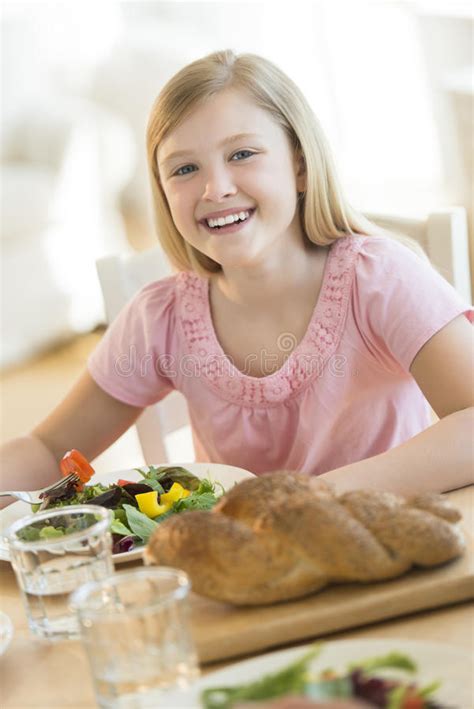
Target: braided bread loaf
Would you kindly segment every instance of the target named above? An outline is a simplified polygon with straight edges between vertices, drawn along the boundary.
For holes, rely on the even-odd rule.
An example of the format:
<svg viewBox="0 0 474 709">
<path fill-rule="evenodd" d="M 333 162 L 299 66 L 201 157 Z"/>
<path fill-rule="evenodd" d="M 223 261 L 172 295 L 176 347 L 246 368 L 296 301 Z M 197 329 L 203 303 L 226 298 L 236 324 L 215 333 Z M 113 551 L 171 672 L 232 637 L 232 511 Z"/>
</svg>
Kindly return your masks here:
<svg viewBox="0 0 474 709">
<path fill-rule="evenodd" d="M 439 495 L 426 494 L 407 502 L 391 493 L 363 490 L 338 495 L 316 479 L 299 474 L 276 472 L 242 481 L 223 496 L 212 511 L 190 511 L 170 517 L 157 528 L 145 551 L 145 562 L 178 567 L 189 573 L 194 591 L 211 598 L 239 605 L 256 605 L 295 598 L 318 591 L 329 583 L 381 581 L 401 575 L 413 566 L 436 566 L 461 555 L 464 548 L 463 536 L 457 525 L 461 515 Z"/>
</svg>

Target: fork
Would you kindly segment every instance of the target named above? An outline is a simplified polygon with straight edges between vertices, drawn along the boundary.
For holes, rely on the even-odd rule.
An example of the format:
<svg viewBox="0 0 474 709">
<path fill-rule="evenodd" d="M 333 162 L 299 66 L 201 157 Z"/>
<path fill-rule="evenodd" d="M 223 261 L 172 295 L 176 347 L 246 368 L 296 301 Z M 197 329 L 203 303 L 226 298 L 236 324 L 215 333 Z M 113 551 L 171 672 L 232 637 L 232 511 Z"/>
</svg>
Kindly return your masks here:
<svg viewBox="0 0 474 709">
<path fill-rule="evenodd" d="M 15 497 L 19 500 L 32 505 L 45 503 L 44 495 L 53 491 L 56 492 L 58 491 L 72 481 L 76 482 L 80 481 L 78 475 L 74 473 L 71 473 L 52 484 L 41 489 L 28 491 L 4 491 L 0 492 L 0 497 L 9 496 Z"/>
</svg>

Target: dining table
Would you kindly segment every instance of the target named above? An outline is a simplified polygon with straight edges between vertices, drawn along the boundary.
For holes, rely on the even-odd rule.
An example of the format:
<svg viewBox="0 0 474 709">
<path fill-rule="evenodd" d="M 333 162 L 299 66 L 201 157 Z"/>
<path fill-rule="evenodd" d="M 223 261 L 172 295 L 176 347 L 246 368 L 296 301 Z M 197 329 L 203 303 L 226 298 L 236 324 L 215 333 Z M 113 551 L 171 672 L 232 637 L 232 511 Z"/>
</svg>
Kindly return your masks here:
<svg viewBox="0 0 474 709">
<path fill-rule="evenodd" d="M 68 708 L 79 709 L 96 706 L 92 679 L 85 651 L 79 639 L 51 643 L 34 637 L 29 631 L 22 601 L 14 573 L 8 561 L 0 561 L 1 610 L 9 616 L 14 626 L 13 638 L 0 660 L 0 706 L 4 709 L 24 709 L 34 707 L 39 709 Z M 459 594 L 461 600 L 447 601 L 441 595 L 439 605 L 432 601 L 427 608 L 419 607 L 413 611 L 394 610 L 385 617 L 379 613 L 375 619 L 353 618 L 346 626 L 320 632 L 312 628 L 304 637 L 296 638 L 290 635 L 276 638 L 275 642 L 252 652 L 243 652 L 237 648 L 235 657 L 219 656 L 219 647 L 213 648 L 212 661 L 205 660 L 200 664 L 203 675 L 241 660 L 259 656 L 266 652 L 283 648 L 302 646 L 314 639 L 329 641 L 355 639 L 414 640 L 442 644 L 469 653 L 474 653 L 474 617 L 472 599 L 474 592 L 471 579 L 472 592 Z M 463 529 L 468 541 L 466 554 L 473 556 L 472 546 L 474 485 L 447 493 L 449 500 L 463 514 Z M 140 560 L 123 565 L 128 569 L 141 564 Z M 453 593 L 450 598 L 458 598 Z M 472 557 L 469 563 L 472 570 Z"/>
</svg>

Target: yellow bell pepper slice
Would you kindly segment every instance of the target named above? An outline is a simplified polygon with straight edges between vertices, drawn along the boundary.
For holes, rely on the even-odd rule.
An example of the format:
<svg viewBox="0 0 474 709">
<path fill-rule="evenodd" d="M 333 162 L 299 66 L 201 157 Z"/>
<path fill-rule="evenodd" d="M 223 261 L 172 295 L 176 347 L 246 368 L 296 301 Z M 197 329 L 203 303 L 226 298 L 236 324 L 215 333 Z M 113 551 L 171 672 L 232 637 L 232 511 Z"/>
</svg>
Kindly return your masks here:
<svg viewBox="0 0 474 709">
<path fill-rule="evenodd" d="M 174 482 L 169 491 L 160 495 L 160 502 L 167 504 L 172 504 L 180 499 L 187 497 L 190 493 L 190 491 L 186 489 L 178 482 Z"/>
<path fill-rule="evenodd" d="M 135 495 L 139 509 L 139 510 L 150 518 L 154 518 L 168 511 L 172 505 L 168 503 L 162 504 L 158 503 L 158 491 L 152 491 Z"/>
</svg>

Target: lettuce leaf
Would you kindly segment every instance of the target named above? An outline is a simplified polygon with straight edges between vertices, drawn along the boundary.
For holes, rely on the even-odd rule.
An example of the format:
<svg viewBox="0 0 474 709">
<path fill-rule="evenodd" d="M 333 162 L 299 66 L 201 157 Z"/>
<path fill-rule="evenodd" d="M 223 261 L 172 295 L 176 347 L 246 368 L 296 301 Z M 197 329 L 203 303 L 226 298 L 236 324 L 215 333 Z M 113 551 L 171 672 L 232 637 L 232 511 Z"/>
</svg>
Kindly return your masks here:
<svg viewBox="0 0 474 709">
<path fill-rule="evenodd" d="M 216 504 L 217 498 L 213 493 L 209 492 L 205 492 L 201 494 L 193 493 L 186 498 L 182 498 L 174 503 L 173 508 L 173 512 L 181 512 L 187 510 L 209 510 Z"/>
<path fill-rule="evenodd" d="M 145 471 L 139 468 L 134 469 L 143 476 L 147 483 L 151 485 L 153 481 L 160 484 L 167 492 L 174 482 L 178 482 L 184 487 L 192 491 L 197 490 L 200 483 L 200 479 L 189 471 L 184 468 L 177 466 L 163 466 L 157 467 L 151 466 Z"/>
<path fill-rule="evenodd" d="M 110 531 L 115 534 L 119 534 L 124 536 L 128 536 L 132 535 L 132 531 L 122 522 L 118 519 L 114 519 L 110 526 Z"/>
<path fill-rule="evenodd" d="M 411 658 L 401 653 L 395 651 L 383 656 L 370 658 L 363 661 L 350 664 L 348 668 L 350 670 L 358 669 L 364 672 L 370 672 L 381 669 L 398 669 L 413 673 L 417 671 L 417 665 Z"/>
<path fill-rule="evenodd" d="M 142 543 L 147 543 L 150 537 L 158 526 L 157 522 L 151 519 L 146 515 L 131 505 L 124 504 L 123 507 L 126 513 L 128 525 L 132 532 L 141 539 Z"/>
<path fill-rule="evenodd" d="M 60 527 L 49 526 L 45 526 L 40 530 L 39 535 L 39 539 L 50 539 L 64 536 L 66 532 L 64 528 Z"/>
<path fill-rule="evenodd" d="M 289 694 L 302 694 L 306 686 L 309 663 L 319 655 L 321 648 L 317 644 L 313 649 L 294 662 L 278 672 L 267 675 L 261 679 L 251 683 L 234 687 L 222 687 L 204 690 L 201 695 L 201 699 L 204 709 L 229 709 L 235 704 L 279 697 Z"/>
</svg>

